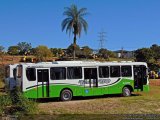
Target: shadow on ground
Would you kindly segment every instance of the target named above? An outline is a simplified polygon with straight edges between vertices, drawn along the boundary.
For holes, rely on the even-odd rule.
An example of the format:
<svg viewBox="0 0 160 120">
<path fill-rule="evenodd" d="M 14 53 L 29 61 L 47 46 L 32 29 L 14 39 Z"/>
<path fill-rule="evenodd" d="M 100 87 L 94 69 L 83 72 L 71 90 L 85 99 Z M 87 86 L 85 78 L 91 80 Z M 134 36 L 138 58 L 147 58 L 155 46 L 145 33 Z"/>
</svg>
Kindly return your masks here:
<svg viewBox="0 0 160 120">
<path fill-rule="evenodd" d="M 123 97 L 121 94 L 115 94 L 111 95 L 106 95 L 96 96 L 92 96 L 82 97 L 84 96 L 74 97 L 73 96 L 72 101 L 81 101 L 86 100 L 97 99 L 106 98 L 110 98 Z M 43 98 L 39 99 L 31 99 L 34 100 L 39 103 L 54 102 L 63 102 L 58 98 Z M 142 96 L 139 94 L 133 94 L 129 97 Z"/>
</svg>

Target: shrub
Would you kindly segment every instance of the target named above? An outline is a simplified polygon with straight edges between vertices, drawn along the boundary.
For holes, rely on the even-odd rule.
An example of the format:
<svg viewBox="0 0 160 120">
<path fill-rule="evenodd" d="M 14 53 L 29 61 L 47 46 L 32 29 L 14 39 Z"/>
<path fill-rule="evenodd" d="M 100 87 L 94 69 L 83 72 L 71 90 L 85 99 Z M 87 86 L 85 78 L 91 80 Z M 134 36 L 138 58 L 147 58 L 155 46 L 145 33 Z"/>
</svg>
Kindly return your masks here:
<svg viewBox="0 0 160 120">
<path fill-rule="evenodd" d="M 14 112 L 20 114 L 18 113 L 25 114 L 31 114 L 36 113 L 37 109 L 36 110 L 37 106 L 37 103 L 35 101 L 31 100 L 30 100 L 26 97 L 17 89 L 13 90 L 10 94 L 12 102 L 12 103 L 15 107 L 14 108 Z"/>
<path fill-rule="evenodd" d="M 6 95 L 0 96 L 0 115 L 2 115 L 4 113 L 8 115 L 15 115 L 22 116 L 26 114 L 33 114 L 37 112 L 37 103 L 31 100 L 30 100 L 23 95 L 18 89 L 16 89 L 12 91 Z"/>
</svg>

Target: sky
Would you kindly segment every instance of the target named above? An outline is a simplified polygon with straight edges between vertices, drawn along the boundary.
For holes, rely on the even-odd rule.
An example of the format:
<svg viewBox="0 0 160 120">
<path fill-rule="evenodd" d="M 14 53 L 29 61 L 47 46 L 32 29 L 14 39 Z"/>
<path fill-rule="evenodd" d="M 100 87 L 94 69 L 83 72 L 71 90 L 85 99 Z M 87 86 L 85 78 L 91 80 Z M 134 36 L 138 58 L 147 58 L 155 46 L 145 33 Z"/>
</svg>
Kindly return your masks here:
<svg viewBox="0 0 160 120">
<path fill-rule="evenodd" d="M 69 7 L 73 4 L 77 5 L 78 9 L 83 7 L 87 8 L 88 14 L 85 18 L 88 23 L 88 30 L 86 35 L 83 31 L 80 38 L 77 38 L 77 43 L 80 47 L 87 46 L 93 49 L 100 49 L 100 42 L 99 33 L 103 31 L 105 34 L 105 39 L 103 47 L 110 50 L 118 50 L 122 48 L 126 50 L 135 50 L 144 47 L 149 47 L 154 44 L 160 45 L 160 0 L 0 0 L 0 46 L 4 46 L 6 50 L 10 46 L 16 45 L 20 42 L 24 42 L 31 43 L 32 47 L 36 47 L 40 45 L 44 45 L 50 48 L 67 48 L 73 41 L 73 36 L 69 36 L 64 30 L 62 33 L 61 23 L 65 17 L 63 14 L 65 7 Z"/>
</svg>

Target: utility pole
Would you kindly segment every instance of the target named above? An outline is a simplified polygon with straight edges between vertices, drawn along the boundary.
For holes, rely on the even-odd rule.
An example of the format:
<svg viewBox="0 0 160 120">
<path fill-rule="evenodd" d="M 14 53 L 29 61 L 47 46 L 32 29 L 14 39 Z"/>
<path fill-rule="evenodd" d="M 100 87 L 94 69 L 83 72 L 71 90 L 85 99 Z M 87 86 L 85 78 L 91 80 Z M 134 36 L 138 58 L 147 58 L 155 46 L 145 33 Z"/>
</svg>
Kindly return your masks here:
<svg viewBox="0 0 160 120">
<path fill-rule="evenodd" d="M 106 41 L 105 37 L 106 39 L 106 32 L 104 32 L 103 30 L 97 34 L 99 34 L 98 38 L 99 36 L 99 41 L 98 39 L 99 43 L 99 48 L 101 49 L 105 47 L 104 44 L 105 40 Z"/>
<path fill-rule="evenodd" d="M 124 51 L 122 46 L 121 51 L 121 58 L 124 58 Z"/>
</svg>

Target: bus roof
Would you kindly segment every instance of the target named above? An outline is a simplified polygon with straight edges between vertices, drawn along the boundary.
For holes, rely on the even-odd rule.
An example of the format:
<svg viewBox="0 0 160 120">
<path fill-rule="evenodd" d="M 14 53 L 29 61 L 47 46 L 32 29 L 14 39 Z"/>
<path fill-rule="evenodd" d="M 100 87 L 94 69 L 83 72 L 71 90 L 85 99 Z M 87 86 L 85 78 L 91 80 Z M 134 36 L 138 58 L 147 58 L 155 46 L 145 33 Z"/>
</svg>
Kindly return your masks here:
<svg viewBox="0 0 160 120">
<path fill-rule="evenodd" d="M 91 61 L 55 61 L 53 62 L 47 62 L 31 63 L 24 63 L 19 65 L 21 65 L 31 67 L 58 67 L 67 66 L 65 67 L 70 66 L 93 66 L 91 67 L 96 66 L 108 66 L 115 65 L 113 66 L 118 65 L 143 65 L 147 66 L 147 63 L 143 62 L 137 62 L 125 61 L 117 62 L 115 61 L 111 62 L 107 62 Z"/>
</svg>

